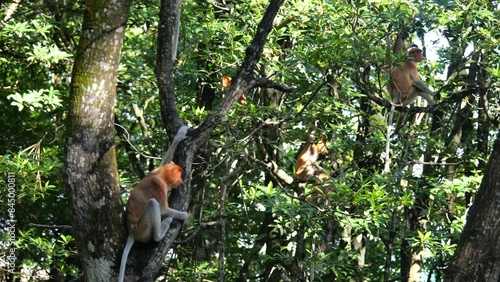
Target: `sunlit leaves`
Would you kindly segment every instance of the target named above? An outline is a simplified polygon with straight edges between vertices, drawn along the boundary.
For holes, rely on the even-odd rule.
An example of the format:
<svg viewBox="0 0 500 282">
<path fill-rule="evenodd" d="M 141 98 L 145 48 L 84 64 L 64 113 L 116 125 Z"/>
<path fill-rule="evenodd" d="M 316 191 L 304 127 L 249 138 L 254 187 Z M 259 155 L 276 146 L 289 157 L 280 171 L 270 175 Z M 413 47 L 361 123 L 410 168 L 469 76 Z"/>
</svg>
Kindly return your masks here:
<svg viewBox="0 0 500 282">
<path fill-rule="evenodd" d="M 49 65 L 53 63 L 57 63 L 61 60 L 67 59 L 73 56 L 64 51 L 59 50 L 59 48 L 55 45 L 47 47 L 48 46 L 42 46 L 39 42 L 33 46 L 32 52 L 28 53 L 28 60 L 33 61 L 39 61 Z"/>
<path fill-rule="evenodd" d="M 59 97 L 61 92 L 51 87 L 50 89 L 30 90 L 22 94 L 18 93 L 12 94 L 7 97 L 8 99 L 12 100 L 11 105 L 18 107 L 19 111 L 23 110 L 24 107 L 28 107 L 32 111 L 37 108 L 41 108 L 48 107 L 54 109 L 54 108 L 62 106 L 62 101 Z"/>
</svg>

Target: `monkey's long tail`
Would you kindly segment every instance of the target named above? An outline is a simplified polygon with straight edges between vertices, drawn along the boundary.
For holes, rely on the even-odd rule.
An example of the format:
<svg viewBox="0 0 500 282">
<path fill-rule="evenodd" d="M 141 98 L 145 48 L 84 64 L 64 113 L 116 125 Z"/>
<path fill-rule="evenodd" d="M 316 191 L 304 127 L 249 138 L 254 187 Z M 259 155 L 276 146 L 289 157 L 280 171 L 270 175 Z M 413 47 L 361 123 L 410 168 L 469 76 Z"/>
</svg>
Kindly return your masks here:
<svg viewBox="0 0 500 282">
<path fill-rule="evenodd" d="M 132 234 L 130 233 L 129 233 L 126 244 L 123 251 L 120 267 L 119 278 L 118 282 L 123 282 L 124 280 L 125 269 L 127 260 L 130 250 L 134 243 L 134 239 Z"/>
<path fill-rule="evenodd" d="M 387 128 L 386 144 L 385 149 L 385 164 L 383 172 L 385 174 L 389 172 L 390 170 L 390 165 L 391 161 L 390 156 L 390 140 L 392 132 L 393 122 L 393 118 L 395 107 L 395 101 L 393 101 L 391 106 Z"/>
</svg>

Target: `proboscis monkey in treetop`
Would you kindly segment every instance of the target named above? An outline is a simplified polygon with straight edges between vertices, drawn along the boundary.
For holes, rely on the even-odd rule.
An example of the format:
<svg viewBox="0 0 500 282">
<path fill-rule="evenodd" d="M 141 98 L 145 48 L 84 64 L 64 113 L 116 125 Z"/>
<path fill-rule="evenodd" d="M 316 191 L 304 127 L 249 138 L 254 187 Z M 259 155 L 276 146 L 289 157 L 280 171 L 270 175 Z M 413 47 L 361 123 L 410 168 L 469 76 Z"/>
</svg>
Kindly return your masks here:
<svg viewBox="0 0 500 282">
<path fill-rule="evenodd" d="M 431 105 L 435 104 L 433 97 L 436 94 L 426 86 L 420 79 L 417 67 L 417 63 L 421 62 L 426 59 L 423 55 L 422 50 L 416 44 L 412 44 L 407 47 L 411 48 L 407 54 L 407 60 L 398 62 L 392 69 L 390 73 L 390 80 L 388 85 L 388 89 L 392 99 L 393 105 L 400 105 L 405 106 L 411 104 L 419 95 L 423 98 Z M 404 44 L 404 40 L 406 37 L 404 33 L 399 33 L 393 46 L 393 50 L 397 55 L 406 54 L 406 48 Z M 399 117 L 395 132 L 396 134 L 401 127 L 404 119 L 405 114 L 401 113 Z M 393 112 L 392 107 L 390 112 Z"/>
</svg>

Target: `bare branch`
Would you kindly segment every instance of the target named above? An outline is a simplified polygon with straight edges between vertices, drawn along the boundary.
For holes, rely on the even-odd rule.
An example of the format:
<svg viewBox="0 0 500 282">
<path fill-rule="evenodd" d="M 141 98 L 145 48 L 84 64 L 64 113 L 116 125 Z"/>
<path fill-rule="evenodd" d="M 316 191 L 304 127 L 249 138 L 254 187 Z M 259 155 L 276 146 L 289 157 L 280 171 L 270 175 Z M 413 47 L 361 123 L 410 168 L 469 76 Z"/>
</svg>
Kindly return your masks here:
<svg viewBox="0 0 500 282">
<path fill-rule="evenodd" d="M 308 101 L 305 104 L 299 113 L 298 113 L 292 118 L 294 119 L 300 116 L 304 111 L 311 103 L 314 99 L 315 97 L 319 92 L 327 83 L 326 79 L 325 81 L 324 81 L 320 84 L 312 94 Z"/>
<path fill-rule="evenodd" d="M 187 238 L 183 240 L 179 240 L 174 242 L 176 244 L 185 244 L 191 242 L 202 230 L 207 229 L 214 228 L 220 226 L 220 222 L 216 221 L 210 221 L 212 222 L 201 223 L 193 233 Z"/>
<path fill-rule="evenodd" d="M 278 164 L 272 161 L 271 161 L 267 163 L 261 160 L 248 156 L 247 157 L 248 159 L 254 162 L 259 164 L 264 167 L 268 169 L 277 180 L 282 180 L 277 183 L 284 182 L 289 185 L 293 184 L 294 182 L 294 178 L 286 173 L 286 172 L 279 168 Z"/>
</svg>

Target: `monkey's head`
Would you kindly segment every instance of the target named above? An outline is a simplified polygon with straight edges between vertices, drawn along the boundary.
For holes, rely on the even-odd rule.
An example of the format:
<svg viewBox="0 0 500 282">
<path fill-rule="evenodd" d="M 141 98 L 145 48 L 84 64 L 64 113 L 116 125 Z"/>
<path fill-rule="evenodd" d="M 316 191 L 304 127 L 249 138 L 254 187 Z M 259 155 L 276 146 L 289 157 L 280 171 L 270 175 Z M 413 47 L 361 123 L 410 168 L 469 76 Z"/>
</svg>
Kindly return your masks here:
<svg viewBox="0 0 500 282">
<path fill-rule="evenodd" d="M 420 62 L 426 59 L 423 55 L 421 49 L 417 47 L 415 47 L 410 50 L 408 54 L 413 57 L 415 62 Z"/>
<path fill-rule="evenodd" d="M 227 76 L 223 76 L 221 79 L 221 81 L 223 89 L 224 89 L 228 88 L 231 84 L 232 80 L 232 77 Z"/>
<path fill-rule="evenodd" d="M 179 166 L 173 163 L 169 163 L 161 167 L 161 175 L 164 179 L 169 187 L 170 188 L 175 188 L 179 186 L 180 185 L 184 184 L 182 177 L 183 169 Z"/>
<path fill-rule="evenodd" d="M 316 150 L 320 155 L 324 155 L 328 154 L 328 145 L 326 141 L 320 141 L 314 145 Z"/>
</svg>

